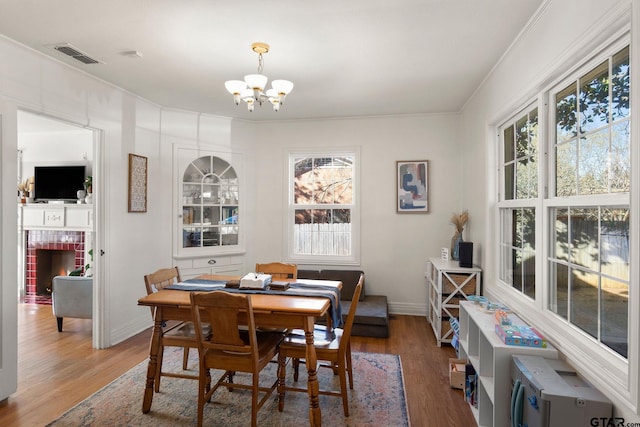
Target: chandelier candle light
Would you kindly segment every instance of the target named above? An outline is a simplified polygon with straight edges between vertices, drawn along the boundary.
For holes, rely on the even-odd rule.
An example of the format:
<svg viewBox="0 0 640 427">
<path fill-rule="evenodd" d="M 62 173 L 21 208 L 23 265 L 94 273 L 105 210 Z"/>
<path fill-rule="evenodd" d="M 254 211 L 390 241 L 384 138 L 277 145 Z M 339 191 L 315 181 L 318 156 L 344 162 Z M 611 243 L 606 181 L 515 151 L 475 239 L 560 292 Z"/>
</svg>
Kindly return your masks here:
<svg viewBox="0 0 640 427">
<path fill-rule="evenodd" d="M 239 105 L 240 100 L 246 102 L 249 112 L 253 111 L 256 101 L 260 104 L 269 101 L 272 105 L 275 112 L 279 111 L 280 106 L 283 105 L 285 97 L 290 93 L 293 88 L 293 83 L 287 80 L 272 80 L 272 88 L 264 92 L 268 80 L 267 76 L 262 74 L 263 64 L 263 54 L 269 52 L 269 45 L 261 42 L 256 42 L 251 45 L 253 51 L 259 54 L 258 65 L 258 74 L 251 74 L 244 76 L 244 81 L 238 80 L 230 80 L 225 82 L 225 86 L 228 92 L 232 93 L 236 105 Z"/>
</svg>

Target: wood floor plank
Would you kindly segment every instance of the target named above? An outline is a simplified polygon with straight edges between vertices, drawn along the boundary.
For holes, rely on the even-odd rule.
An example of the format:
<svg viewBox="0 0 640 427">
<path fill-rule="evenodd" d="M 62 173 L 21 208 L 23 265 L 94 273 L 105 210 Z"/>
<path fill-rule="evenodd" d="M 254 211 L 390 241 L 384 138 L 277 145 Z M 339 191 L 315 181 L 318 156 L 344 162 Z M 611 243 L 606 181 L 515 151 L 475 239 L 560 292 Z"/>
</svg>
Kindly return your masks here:
<svg viewBox="0 0 640 427">
<path fill-rule="evenodd" d="M 109 349 L 97 350 L 91 348 L 91 321 L 83 319 L 64 319 L 64 332 L 57 333 L 56 322 L 50 306 L 30 304 L 18 304 L 18 391 L 0 405 L 0 426 L 42 426 L 55 419 L 69 409 L 148 357 L 150 329 L 131 338 Z M 462 391 L 449 388 L 448 358 L 456 356 L 454 350 L 448 344 L 439 349 L 426 317 L 393 315 L 390 322 L 390 337 L 386 339 L 362 337 L 352 337 L 352 351 L 399 354 L 401 358 L 409 415 L 412 426 L 438 425 L 473 426 L 475 422 L 472 413 L 464 401 Z"/>
</svg>

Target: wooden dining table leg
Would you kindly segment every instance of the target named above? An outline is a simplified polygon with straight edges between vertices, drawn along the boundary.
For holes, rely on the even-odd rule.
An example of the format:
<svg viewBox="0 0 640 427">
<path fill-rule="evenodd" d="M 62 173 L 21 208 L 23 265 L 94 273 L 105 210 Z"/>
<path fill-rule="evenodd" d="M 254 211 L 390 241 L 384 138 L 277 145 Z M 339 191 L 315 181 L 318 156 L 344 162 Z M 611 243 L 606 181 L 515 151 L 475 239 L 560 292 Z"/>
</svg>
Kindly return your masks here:
<svg viewBox="0 0 640 427">
<path fill-rule="evenodd" d="M 309 409 L 309 415 L 310 425 L 313 427 L 317 427 L 321 426 L 321 410 L 319 404 L 319 387 L 317 375 L 317 358 L 314 343 L 314 317 L 306 317 L 304 327 L 306 342 L 306 365 L 308 372 L 308 391 L 310 404 Z"/>
<path fill-rule="evenodd" d="M 158 307 L 155 314 L 153 331 L 151 339 L 149 362 L 147 372 L 147 377 L 142 406 L 142 412 L 146 414 L 150 411 L 153 398 L 154 388 L 154 383 L 156 375 L 156 371 L 158 368 L 158 355 L 160 348 L 160 344 L 162 332 L 162 321 L 161 308 Z"/>
</svg>

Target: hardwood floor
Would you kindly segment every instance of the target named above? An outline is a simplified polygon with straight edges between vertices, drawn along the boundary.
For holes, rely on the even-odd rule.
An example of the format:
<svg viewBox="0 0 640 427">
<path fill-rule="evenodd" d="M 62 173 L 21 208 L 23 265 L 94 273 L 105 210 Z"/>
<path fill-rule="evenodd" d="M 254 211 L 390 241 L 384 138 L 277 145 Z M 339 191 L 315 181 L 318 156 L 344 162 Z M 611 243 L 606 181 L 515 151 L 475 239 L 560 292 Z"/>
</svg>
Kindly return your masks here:
<svg viewBox="0 0 640 427">
<path fill-rule="evenodd" d="M 20 304 L 18 308 L 18 391 L 0 405 L 0 426 L 42 426 L 55 419 L 67 410 L 148 357 L 150 329 L 108 349 L 96 350 L 91 348 L 91 321 L 82 319 L 64 319 L 64 333 L 58 333 L 50 306 L 27 304 Z M 353 337 L 351 350 L 356 351 L 399 354 L 402 362 L 409 415 L 413 426 L 441 425 L 460 426 L 474 426 L 475 422 L 469 408 L 464 401 L 462 391 L 449 388 L 448 367 L 448 357 L 455 357 L 455 353 L 450 346 L 436 347 L 434 335 L 424 317 L 406 316 L 392 316 L 389 339 Z"/>
</svg>

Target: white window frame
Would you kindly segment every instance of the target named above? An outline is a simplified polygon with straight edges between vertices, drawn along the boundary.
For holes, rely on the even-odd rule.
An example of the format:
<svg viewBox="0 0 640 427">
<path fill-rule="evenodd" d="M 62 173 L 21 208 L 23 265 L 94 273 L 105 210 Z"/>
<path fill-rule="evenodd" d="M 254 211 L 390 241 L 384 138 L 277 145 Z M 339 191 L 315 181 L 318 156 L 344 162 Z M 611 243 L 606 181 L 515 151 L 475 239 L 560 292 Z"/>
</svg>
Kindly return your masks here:
<svg viewBox="0 0 640 427">
<path fill-rule="evenodd" d="M 287 174 L 285 178 L 285 188 L 286 200 L 284 226 L 287 237 L 287 242 L 283 256 L 285 261 L 299 264 L 316 265 L 331 265 L 360 266 L 360 260 L 360 147 L 336 147 L 334 148 L 315 148 L 303 149 L 293 148 L 287 149 L 284 157 Z M 294 165 L 293 159 L 300 156 L 315 157 L 326 157 L 349 156 L 353 157 L 352 205 L 350 206 L 351 212 L 351 254 L 347 256 L 331 255 L 299 254 L 295 253 L 294 239 L 295 209 L 300 205 L 294 205 L 293 195 L 294 191 L 293 187 Z"/>
<path fill-rule="evenodd" d="M 499 225 L 497 229 L 498 261 L 498 280 L 506 286 L 516 291 L 529 300 L 528 296 L 516 288 L 510 283 L 505 282 L 500 279 L 503 275 L 502 266 L 505 265 L 504 240 L 503 235 L 507 230 L 501 220 L 503 211 L 509 211 L 521 208 L 535 210 L 536 214 L 535 231 L 535 248 L 538 253 L 542 241 L 541 237 L 542 229 L 540 217 L 542 206 L 542 200 L 546 195 L 542 177 L 545 169 L 546 159 L 546 149 L 544 145 L 545 139 L 542 131 L 546 125 L 546 117 L 545 110 L 538 97 L 527 102 L 499 126 L 497 131 L 499 168 L 497 213 Z M 514 190 L 514 199 L 505 199 L 505 188 L 506 184 L 504 150 L 504 132 L 505 128 L 512 126 L 524 115 L 530 113 L 533 109 L 537 109 L 538 119 L 537 174 L 538 180 L 537 197 L 517 199 Z M 536 255 L 535 264 L 535 285 L 536 301 L 541 293 L 540 289 L 542 285 L 541 272 L 541 257 Z M 516 177 L 515 168 L 514 169 L 514 177 Z"/>
<path fill-rule="evenodd" d="M 637 196 L 640 192 L 638 174 L 640 164 L 638 152 L 634 150 L 640 114 L 632 107 L 631 112 L 632 131 L 631 136 L 631 194 L 609 194 L 588 196 L 583 205 L 605 204 L 609 206 L 624 204 L 629 207 L 631 213 L 630 234 L 631 261 L 628 336 L 628 355 L 626 359 L 596 341 L 592 337 L 560 318 L 548 308 L 550 299 L 548 258 L 549 254 L 550 210 L 556 206 L 567 206 L 567 198 L 554 196 L 551 192 L 555 187 L 555 164 L 550 153 L 555 136 L 554 109 L 548 107 L 556 101 L 552 97 L 552 89 L 562 87 L 562 83 L 581 75 L 624 47 L 630 45 L 632 76 L 639 74 L 637 68 L 640 62 L 633 57 L 634 50 L 631 40 L 628 24 L 623 24 L 617 31 L 609 33 L 609 40 L 598 39 L 587 42 L 579 50 L 584 54 L 599 52 L 579 63 L 562 63 L 562 70 L 554 71 L 534 90 L 539 101 L 539 194 L 536 219 L 536 300 L 532 300 L 500 279 L 500 234 L 503 230 L 499 217 L 501 208 L 520 206 L 517 200 L 503 201 L 504 183 L 502 169 L 502 151 L 496 152 L 497 191 L 495 241 L 495 261 L 497 286 L 490 293 L 507 304 L 533 325 L 540 329 L 567 359 L 575 367 L 591 382 L 608 395 L 612 400 L 620 402 L 636 413 L 640 413 L 640 350 L 638 320 L 640 316 L 637 276 L 638 267 L 633 264 L 638 260 L 639 234 L 636 230 L 639 218 Z M 518 116 L 512 112 L 523 110 L 513 107 L 502 119 L 494 121 L 496 147 L 502 150 L 501 122 L 506 124 L 509 118 Z M 631 100 L 635 100 L 640 92 L 632 83 Z M 530 100 L 535 97 L 530 94 L 527 101 L 517 105 L 531 105 Z M 572 198 L 570 205 L 581 204 Z"/>
</svg>

